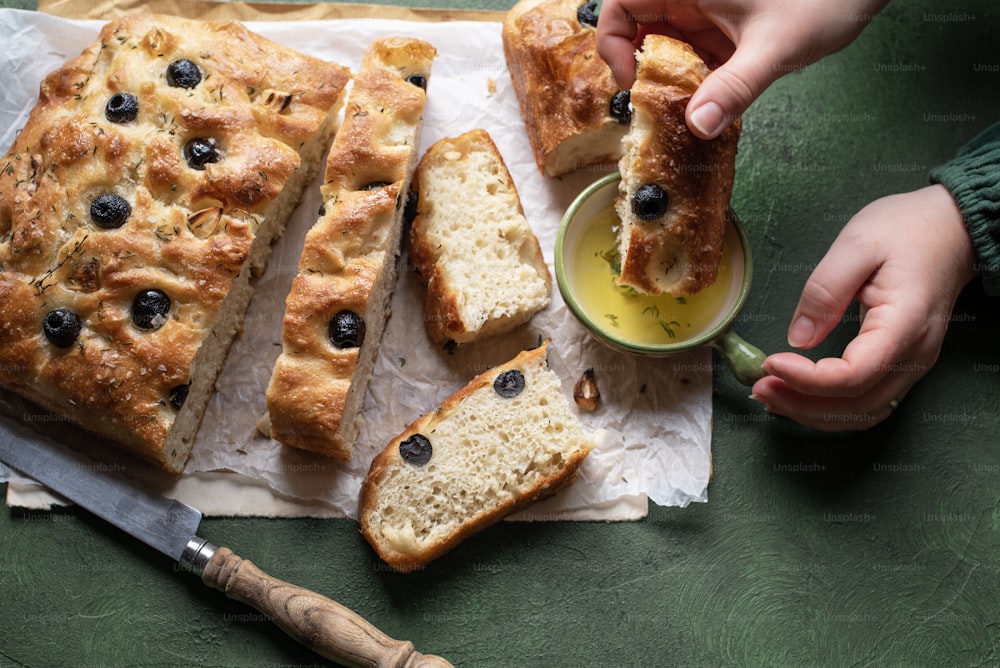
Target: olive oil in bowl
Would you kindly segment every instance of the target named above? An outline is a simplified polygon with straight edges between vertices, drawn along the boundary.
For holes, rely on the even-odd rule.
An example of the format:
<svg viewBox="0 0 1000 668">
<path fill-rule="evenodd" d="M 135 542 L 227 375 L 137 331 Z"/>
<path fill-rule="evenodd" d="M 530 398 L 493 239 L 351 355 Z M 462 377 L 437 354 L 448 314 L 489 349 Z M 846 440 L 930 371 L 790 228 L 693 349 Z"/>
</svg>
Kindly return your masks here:
<svg viewBox="0 0 1000 668">
<path fill-rule="evenodd" d="M 723 252 L 716 283 L 695 295 L 682 297 L 667 295 L 647 296 L 617 285 L 618 260 L 617 227 L 621 224 L 612 205 L 619 191 L 620 174 L 616 172 L 599 179 L 583 190 L 569 206 L 561 221 L 555 243 L 555 273 L 560 292 L 570 311 L 593 337 L 610 348 L 628 354 L 653 357 L 677 355 L 701 346 L 710 346 L 721 354 L 739 382 L 751 386 L 764 375 L 763 362 L 766 356 L 760 349 L 741 338 L 732 327 L 748 295 L 752 279 L 752 261 L 746 235 L 736 214 L 731 211 L 727 217 Z"/>
<path fill-rule="evenodd" d="M 638 345 L 653 346 L 683 343 L 710 330 L 723 320 L 739 289 L 739 282 L 734 279 L 733 256 L 742 256 L 731 247 L 740 241 L 728 232 L 716 283 L 694 295 L 684 296 L 640 294 L 631 287 L 617 285 L 620 263 L 617 234 L 620 222 L 610 202 L 594 214 L 589 221 L 580 221 L 581 227 L 571 254 L 567 258 L 567 274 L 579 307 L 595 325 L 612 336 Z"/>
</svg>

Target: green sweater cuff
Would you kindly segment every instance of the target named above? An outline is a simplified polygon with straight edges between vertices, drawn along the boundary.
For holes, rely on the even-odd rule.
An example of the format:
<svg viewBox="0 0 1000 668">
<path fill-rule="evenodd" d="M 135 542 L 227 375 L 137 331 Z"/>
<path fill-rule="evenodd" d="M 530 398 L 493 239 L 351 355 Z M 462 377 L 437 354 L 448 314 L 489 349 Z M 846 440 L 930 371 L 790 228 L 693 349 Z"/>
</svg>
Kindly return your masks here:
<svg viewBox="0 0 1000 668">
<path fill-rule="evenodd" d="M 940 183 L 950 191 L 962 214 L 979 261 L 977 271 L 982 277 L 987 294 L 1000 297 L 1000 122 L 987 129 L 964 146 L 953 160 L 931 170 L 929 175 L 932 183 Z"/>
</svg>

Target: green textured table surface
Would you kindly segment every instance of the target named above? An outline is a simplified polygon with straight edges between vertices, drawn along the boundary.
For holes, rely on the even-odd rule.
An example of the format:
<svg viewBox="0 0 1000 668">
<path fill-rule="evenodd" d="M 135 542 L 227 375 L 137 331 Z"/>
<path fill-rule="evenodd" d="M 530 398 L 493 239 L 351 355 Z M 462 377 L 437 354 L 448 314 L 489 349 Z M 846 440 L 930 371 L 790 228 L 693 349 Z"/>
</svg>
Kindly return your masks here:
<svg viewBox="0 0 1000 668">
<path fill-rule="evenodd" d="M 707 502 L 682 509 L 652 507 L 648 519 L 634 523 L 506 523 L 484 532 L 417 574 L 392 574 L 374 558 L 352 521 L 208 519 L 201 534 L 242 554 L 273 574 L 326 594 L 365 616 L 386 632 L 462 666 L 971 666 L 1000 664 L 1000 362 L 997 307 L 975 283 L 961 296 L 939 363 L 885 424 L 863 434 L 823 435 L 764 414 L 718 363 L 715 367 L 714 477 Z M 877 196 L 923 186 L 927 171 L 1000 116 L 1000 57 L 990 43 L 1000 35 L 1000 17 L 991 0 L 957 2 L 896 1 L 844 52 L 784 78 L 769 90 L 745 117 L 733 204 L 747 225 L 755 255 L 755 284 L 736 330 L 769 351 L 783 350 L 787 323 L 806 277 L 850 215 Z M 288 639 L 262 616 L 205 587 L 150 550 L 79 511 L 33 512 L 0 511 L 0 666 L 319 666 L 325 662 Z M 857 325 L 856 310 L 817 355 L 841 350 Z M 494 3 L 454 0 L 437 6 L 503 9 Z M 0 6 L 34 6 L 19 0 L 4 0 Z"/>
</svg>

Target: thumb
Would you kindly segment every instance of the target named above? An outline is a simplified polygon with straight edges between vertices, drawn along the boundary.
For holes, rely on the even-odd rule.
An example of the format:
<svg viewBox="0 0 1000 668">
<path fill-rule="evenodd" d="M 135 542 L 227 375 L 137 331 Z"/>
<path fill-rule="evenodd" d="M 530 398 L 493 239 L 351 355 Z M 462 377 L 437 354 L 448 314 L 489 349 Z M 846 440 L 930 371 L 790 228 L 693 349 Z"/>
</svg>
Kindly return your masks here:
<svg viewBox="0 0 1000 668">
<path fill-rule="evenodd" d="M 845 312 L 862 287 L 872 276 L 879 266 L 878 258 L 871 244 L 856 244 L 842 234 L 834 243 L 825 256 L 813 271 L 805 285 L 791 322 L 788 333 L 788 342 L 793 348 L 807 349 L 816 346 L 840 323 Z"/>
<path fill-rule="evenodd" d="M 703 139 L 715 138 L 740 117 L 765 89 L 791 67 L 784 64 L 784 54 L 780 52 L 781 46 L 773 36 L 756 38 L 755 33 L 747 31 L 740 41 L 733 55 L 723 64 L 709 74 L 691 98 L 686 111 L 687 124 L 693 133 Z"/>
</svg>

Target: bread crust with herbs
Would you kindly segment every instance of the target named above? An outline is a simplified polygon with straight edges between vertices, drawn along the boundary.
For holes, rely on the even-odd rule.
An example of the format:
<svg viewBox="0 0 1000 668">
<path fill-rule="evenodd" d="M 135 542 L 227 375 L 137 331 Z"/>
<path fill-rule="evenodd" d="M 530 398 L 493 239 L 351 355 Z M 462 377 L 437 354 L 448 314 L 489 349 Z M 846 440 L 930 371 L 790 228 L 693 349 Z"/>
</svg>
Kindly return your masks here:
<svg viewBox="0 0 1000 668">
<path fill-rule="evenodd" d="M 597 53 L 596 27 L 579 22 L 577 13 L 584 0 L 521 0 L 506 13 L 502 30 L 504 53 L 527 133 L 540 172 L 551 177 L 557 177 L 602 163 L 612 165 L 621 157 L 621 139 L 628 127 L 610 114 L 611 99 L 620 92 L 609 67 Z"/>
<path fill-rule="evenodd" d="M 296 278 L 286 299 L 281 355 L 276 361 L 267 391 L 267 415 L 260 421 L 260 429 L 284 444 L 345 460 L 351 458 L 359 428 L 358 417 L 387 316 L 389 300 L 395 280 L 405 204 L 414 167 L 427 91 L 408 77 L 420 76 L 426 86 L 436 51 L 428 42 L 409 38 L 392 37 L 375 40 L 367 49 L 347 103 L 344 121 L 327 158 L 321 215 L 306 236 Z M 361 346 L 337 347 L 329 336 L 330 319 L 343 310 L 357 315 L 366 326 Z"/>
<path fill-rule="evenodd" d="M 647 294 L 669 293 L 679 295 L 693 295 L 715 282 L 722 253 L 725 234 L 725 217 L 729 206 L 735 172 L 735 159 L 741 124 L 739 118 L 717 138 L 709 140 L 698 139 L 687 127 L 685 113 L 688 102 L 709 71 L 701 59 L 686 43 L 661 35 L 648 35 L 637 57 L 636 82 L 631 90 L 632 118 L 630 129 L 624 140 L 625 152 L 619 164 L 622 179 L 616 207 L 622 222 L 620 233 L 621 275 L 618 282 Z M 651 220 L 639 219 L 632 209 L 633 199 L 638 188 L 650 184 L 659 185 L 669 200 L 665 213 Z"/>
<path fill-rule="evenodd" d="M 263 38 L 238 23 L 211 23 L 138 12 L 105 25 L 96 42 L 43 80 L 37 105 L 0 165 L 0 384 L 166 470 L 180 473 L 187 459 L 208 398 L 251 295 L 250 275 L 264 270 L 271 241 L 280 235 L 301 193 L 318 166 L 334 132 L 349 71 Z M 144 289 L 161 290 L 171 301 L 169 312 L 144 329 L 132 319 L 132 300 Z M 43 318 L 60 308 L 77 315 L 82 328 L 66 348 L 54 345 L 43 332 Z M 132 209 L 123 224 L 112 229 L 96 224 L 90 208 L 101 195 L 121 197 Z M 197 170 L 185 159 L 185 147 L 194 139 L 215 144 L 216 158 Z M 185 59 L 195 64 L 199 81 L 170 85 L 169 64 Z M 107 105 L 116 93 L 133 97 L 134 117 L 109 112 Z"/>
</svg>

